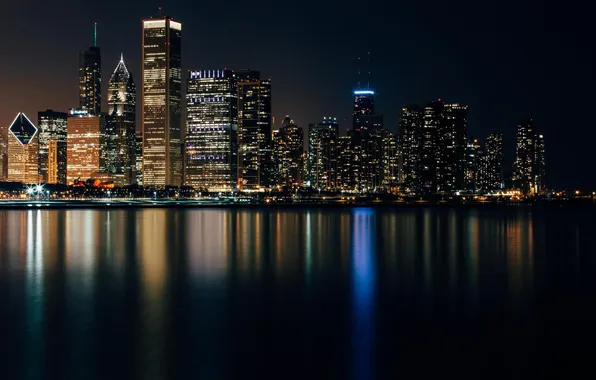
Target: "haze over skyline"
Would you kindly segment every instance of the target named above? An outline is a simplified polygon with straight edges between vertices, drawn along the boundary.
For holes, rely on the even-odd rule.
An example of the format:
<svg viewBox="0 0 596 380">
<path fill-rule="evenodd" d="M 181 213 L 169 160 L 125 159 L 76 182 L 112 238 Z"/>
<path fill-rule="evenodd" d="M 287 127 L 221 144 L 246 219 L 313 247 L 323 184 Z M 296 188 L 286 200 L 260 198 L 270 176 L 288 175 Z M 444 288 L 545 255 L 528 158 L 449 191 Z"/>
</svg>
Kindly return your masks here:
<svg viewBox="0 0 596 380">
<path fill-rule="evenodd" d="M 501 2 L 495 5 L 463 1 L 456 5 L 406 2 L 390 3 L 374 0 L 365 3 L 353 1 L 304 1 L 298 4 L 281 4 L 271 1 L 256 1 L 249 4 L 233 1 L 224 8 L 219 4 L 184 1 L 104 1 L 91 4 L 68 0 L 60 2 L 59 6 L 40 1 L 27 0 L 3 5 L 8 16 L 0 26 L 7 52 L 0 61 L 0 124 L 8 125 L 21 110 L 35 122 L 39 111 L 51 108 L 62 111 L 78 106 L 78 53 L 92 44 L 93 22 L 98 21 L 98 46 L 102 48 L 103 108 L 107 110 L 106 93 L 109 77 L 119 61 L 121 51 L 139 89 L 141 81 L 141 20 L 158 14 L 157 7 L 183 23 L 183 69 L 248 68 L 259 70 L 273 81 L 273 111 L 277 126 L 287 113 L 303 128 L 325 116 L 338 117 L 343 131 L 349 127 L 352 104 L 351 91 L 357 84 L 357 57 L 372 51 L 371 85 L 377 92 L 377 111 L 385 116 L 385 125 L 395 132 L 401 108 L 410 103 L 424 104 L 437 98 L 469 105 L 468 136 L 482 138 L 490 132 L 503 132 L 507 168 L 512 164 L 515 142 L 515 128 L 520 118 L 533 117 L 537 131 L 546 135 L 550 186 L 596 186 L 591 160 L 591 143 L 596 135 L 583 110 L 589 110 L 591 101 L 589 90 L 594 87 L 594 61 L 587 49 L 592 32 L 581 10 L 547 9 L 539 1 Z"/>
</svg>

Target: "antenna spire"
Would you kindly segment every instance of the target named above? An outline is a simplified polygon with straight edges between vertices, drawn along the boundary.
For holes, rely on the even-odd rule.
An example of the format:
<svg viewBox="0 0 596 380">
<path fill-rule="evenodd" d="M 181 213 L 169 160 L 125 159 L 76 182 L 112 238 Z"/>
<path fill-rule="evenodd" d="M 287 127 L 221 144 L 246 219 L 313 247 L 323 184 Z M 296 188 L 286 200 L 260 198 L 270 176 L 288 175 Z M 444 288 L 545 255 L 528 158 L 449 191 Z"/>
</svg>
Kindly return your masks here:
<svg viewBox="0 0 596 380">
<path fill-rule="evenodd" d="M 162 15 L 162 7 L 158 7 L 159 16 L 161 19 Z"/>
<path fill-rule="evenodd" d="M 358 75 L 357 88 L 360 88 L 361 84 L 361 69 L 360 64 L 361 58 L 359 55 L 358 60 L 358 66 L 357 71 Z"/>
<path fill-rule="evenodd" d="M 123 54 L 121 51 L 121 58 L 120 62 L 123 62 Z"/>
<path fill-rule="evenodd" d="M 94 22 L 94 35 L 93 46 L 96 47 L 97 47 L 97 22 Z"/>
</svg>

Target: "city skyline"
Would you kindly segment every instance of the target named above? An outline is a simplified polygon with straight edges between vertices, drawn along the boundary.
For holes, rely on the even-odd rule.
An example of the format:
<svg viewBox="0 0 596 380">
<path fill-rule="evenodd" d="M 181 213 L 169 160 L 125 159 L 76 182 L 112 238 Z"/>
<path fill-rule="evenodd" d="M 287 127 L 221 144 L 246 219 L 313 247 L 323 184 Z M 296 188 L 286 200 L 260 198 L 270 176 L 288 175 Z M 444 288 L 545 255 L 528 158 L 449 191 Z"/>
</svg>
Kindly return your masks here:
<svg viewBox="0 0 596 380">
<path fill-rule="evenodd" d="M 212 42 L 206 42 L 197 31 L 204 28 L 200 20 L 184 16 L 184 10 L 192 6 L 188 4 L 165 6 L 164 13 L 180 18 L 185 26 L 185 41 L 183 70 L 193 67 L 246 67 L 259 69 L 274 81 L 274 113 L 278 127 L 285 114 L 290 114 L 302 128 L 319 120 L 324 115 L 337 117 L 342 135 L 349 125 L 351 94 L 356 82 L 356 57 L 361 56 L 363 51 L 372 50 L 371 82 L 377 93 L 378 112 L 384 115 L 386 128 L 395 132 L 401 107 L 411 103 L 424 104 L 440 96 L 447 101 L 470 105 L 468 135 L 482 137 L 494 132 L 504 135 L 505 167 L 510 167 L 514 159 L 515 129 L 520 119 L 531 116 L 548 140 L 549 183 L 556 187 L 583 185 L 590 186 L 592 179 L 581 176 L 587 169 L 586 149 L 574 149 L 575 158 L 567 152 L 571 136 L 562 132 L 562 107 L 554 112 L 547 105 L 546 92 L 538 86 L 531 90 L 516 87 L 521 81 L 527 85 L 530 80 L 514 79 L 508 80 L 508 92 L 495 86 L 496 77 L 471 85 L 470 79 L 457 80 L 463 72 L 430 85 L 427 81 L 437 76 L 427 73 L 437 68 L 426 62 L 427 74 L 409 71 L 401 65 L 394 67 L 391 78 L 384 76 L 394 59 L 383 49 L 378 48 L 381 42 L 387 43 L 389 19 L 381 17 L 375 20 L 379 42 L 363 41 L 360 36 L 349 46 L 339 45 L 332 64 L 336 70 L 331 76 L 314 75 L 318 78 L 316 88 L 306 71 L 289 81 L 287 74 L 298 63 L 304 65 L 317 60 L 318 53 L 307 59 L 305 54 L 295 54 L 296 58 L 264 59 L 274 53 L 275 49 L 261 47 L 249 53 L 232 43 L 227 47 L 218 46 L 219 52 L 213 50 Z M 65 52 L 50 60 L 43 71 L 61 79 L 60 84 L 54 87 L 44 84 L 49 78 L 43 77 L 39 82 L 40 93 L 46 94 L 40 101 L 33 93 L 24 101 L 19 89 L 11 100 L 3 93 L 0 109 L 0 124 L 7 124 L 18 111 L 31 115 L 48 108 L 63 111 L 76 106 L 76 57 L 78 52 L 91 44 L 93 21 L 98 21 L 98 45 L 102 50 L 104 80 L 108 76 L 111 62 L 123 51 L 126 57 L 131 57 L 129 68 L 136 78 L 140 78 L 140 38 L 138 30 L 141 19 L 157 14 L 157 6 L 141 5 L 134 2 L 124 6 L 120 15 L 112 15 L 102 9 L 73 8 L 82 16 L 67 28 L 73 39 L 56 39 L 73 42 L 52 45 L 56 52 Z M 487 68 L 493 75 L 496 68 L 505 71 L 526 65 L 521 59 L 503 66 L 504 58 L 500 58 L 497 66 Z M 59 29 L 42 36 L 35 27 L 24 39 L 35 37 L 42 41 L 65 32 Z M 399 58 L 424 59 L 424 54 L 415 49 Z M 463 68 L 469 68 L 469 54 L 457 54 L 457 59 L 463 60 Z M 287 40 L 288 47 L 304 49 L 304 45 L 291 38 Z M 29 6 L 8 5 L 19 15 Z M 304 96 L 305 85 L 298 83 L 299 78 L 308 84 L 308 96 Z M 365 15 L 375 11 L 372 4 L 365 7 Z M 471 54 L 480 47 L 467 42 Z M 13 59 L 9 57 L 3 65 L 5 73 Z M 338 22 L 341 27 L 337 33 L 346 31 L 346 23 Z M 328 5 L 323 5 L 322 14 L 329 14 Z M 323 65 L 319 73 L 325 73 L 329 66 Z M 256 31 L 274 40 L 280 38 Z M 449 62 L 440 63 L 448 72 Z M 291 21 L 294 31 L 301 25 Z M 481 99 L 495 98 L 499 101 L 487 102 Z M 319 42 L 313 41 L 311 48 L 318 48 Z M 420 36 L 410 35 L 412 42 L 408 47 Z M 454 31 L 461 31 L 461 26 L 453 25 Z M 119 42 L 112 29 L 118 29 Z M 488 25 L 495 26 L 495 21 L 491 18 Z M 529 12 L 523 6 L 519 13 Z M 513 61 L 514 55 L 509 55 L 507 60 Z M 323 33 L 322 40 L 330 37 Z M 580 165 L 570 165 L 577 160 Z"/>
</svg>

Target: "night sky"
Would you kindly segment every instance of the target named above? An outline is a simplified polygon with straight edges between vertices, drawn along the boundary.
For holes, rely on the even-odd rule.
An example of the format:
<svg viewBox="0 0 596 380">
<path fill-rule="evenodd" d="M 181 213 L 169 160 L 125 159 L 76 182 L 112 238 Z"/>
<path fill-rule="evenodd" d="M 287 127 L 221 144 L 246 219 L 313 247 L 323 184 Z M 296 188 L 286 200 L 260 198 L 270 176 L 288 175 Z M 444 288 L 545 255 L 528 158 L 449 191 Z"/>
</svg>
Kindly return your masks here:
<svg viewBox="0 0 596 380">
<path fill-rule="evenodd" d="M 395 132 L 401 106 L 411 103 L 423 104 L 437 98 L 469 105 L 469 135 L 482 137 L 491 132 L 502 132 L 505 138 L 506 166 L 510 166 L 513 159 L 516 123 L 520 118 L 533 117 L 538 131 L 546 135 L 549 171 L 548 185 L 556 187 L 596 186 L 592 154 L 596 137 L 591 90 L 595 88 L 594 32 L 586 5 L 573 6 L 573 0 L 555 8 L 548 8 L 543 1 L 386 1 L 377 0 L 353 1 L 305 0 L 289 4 L 285 1 L 156 1 L 152 0 L 64 1 L 19 0 L 2 3 L 3 20 L 0 26 L 3 48 L 0 57 L 0 124 L 9 124 L 20 110 L 36 121 L 37 111 L 49 108 L 65 111 L 78 105 L 78 52 L 92 44 L 92 23 L 98 21 L 98 44 L 102 50 L 104 98 L 108 80 L 122 53 L 140 88 L 141 20 L 157 14 L 157 7 L 183 23 L 183 69 L 242 68 L 257 69 L 273 80 L 273 110 L 278 124 L 287 113 L 303 128 L 325 116 L 337 116 L 344 130 L 348 127 L 351 108 L 351 91 L 357 83 L 357 56 L 372 52 L 371 85 L 377 92 L 377 112 L 385 115 L 386 126 Z"/>
</svg>

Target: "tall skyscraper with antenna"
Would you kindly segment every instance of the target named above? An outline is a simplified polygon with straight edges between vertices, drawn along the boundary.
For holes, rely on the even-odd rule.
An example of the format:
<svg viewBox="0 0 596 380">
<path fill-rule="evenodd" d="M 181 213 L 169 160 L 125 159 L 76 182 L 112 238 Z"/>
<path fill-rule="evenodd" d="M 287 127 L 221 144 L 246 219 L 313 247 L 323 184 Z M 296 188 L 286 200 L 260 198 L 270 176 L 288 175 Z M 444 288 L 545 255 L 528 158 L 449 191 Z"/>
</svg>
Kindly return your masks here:
<svg viewBox="0 0 596 380">
<path fill-rule="evenodd" d="M 94 23 L 93 45 L 86 50 L 80 52 L 79 57 L 79 107 L 86 110 L 93 115 L 99 115 L 101 111 L 101 56 L 100 49 L 97 45 L 97 23 Z"/>
</svg>

